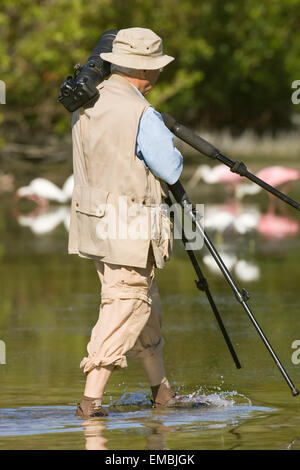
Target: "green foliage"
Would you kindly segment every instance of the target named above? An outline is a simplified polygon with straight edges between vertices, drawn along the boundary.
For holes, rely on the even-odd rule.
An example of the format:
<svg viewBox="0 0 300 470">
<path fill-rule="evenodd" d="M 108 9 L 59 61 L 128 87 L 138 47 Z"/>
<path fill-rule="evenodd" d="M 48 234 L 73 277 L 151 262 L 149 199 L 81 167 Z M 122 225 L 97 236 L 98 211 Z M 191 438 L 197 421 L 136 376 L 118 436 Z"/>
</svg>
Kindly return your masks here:
<svg viewBox="0 0 300 470">
<path fill-rule="evenodd" d="M 5 81 L 7 89 L 7 103 L 5 107 L 5 125 L 16 128 L 18 132 L 44 131 L 49 133 L 62 135 L 70 130 L 70 116 L 56 100 L 61 84 L 77 62 L 84 63 L 102 33 L 108 29 L 138 26 L 151 28 L 163 38 L 165 51 L 176 58 L 163 72 L 158 83 L 149 96 L 149 100 L 159 109 L 166 111 L 190 125 L 206 125 L 212 127 L 229 126 L 237 131 L 249 126 L 259 129 L 283 127 L 289 125 L 291 113 L 297 112 L 297 107 L 291 103 L 291 82 L 300 78 L 300 63 L 299 0 L 246 0 L 242 2 L 215 0 L 207 2 L 197 2 L 193 0 L 97 0 L 90 2 L 79 0 L 41 0 L 37 2 L 2 0 L 2 10 L 0 14 L 1 41 L 0 46 L 0 79 Z"/>
</svg>

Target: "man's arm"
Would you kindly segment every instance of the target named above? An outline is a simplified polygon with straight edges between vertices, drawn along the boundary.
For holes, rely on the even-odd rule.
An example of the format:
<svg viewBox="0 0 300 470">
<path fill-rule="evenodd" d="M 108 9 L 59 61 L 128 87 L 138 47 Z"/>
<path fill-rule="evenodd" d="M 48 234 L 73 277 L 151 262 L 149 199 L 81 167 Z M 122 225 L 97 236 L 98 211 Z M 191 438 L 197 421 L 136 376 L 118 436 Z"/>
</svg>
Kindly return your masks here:
<svg viewBox="0 0 300 470">
<path fill-rule="evenodd" d="M 136 153 L 139 158 L 144 161 L 145 165 L 150 169 L 153 174 L 164 181 L 169 184 L 174 184 L 179 178 L 182 171 L 183 159 L 181 154 L 174 145 L 174 136 L 165 125 L 161 116 L 153 107 L 149 107 L 142 116 L 139 125 L 136 146 Z"/>
</svg>

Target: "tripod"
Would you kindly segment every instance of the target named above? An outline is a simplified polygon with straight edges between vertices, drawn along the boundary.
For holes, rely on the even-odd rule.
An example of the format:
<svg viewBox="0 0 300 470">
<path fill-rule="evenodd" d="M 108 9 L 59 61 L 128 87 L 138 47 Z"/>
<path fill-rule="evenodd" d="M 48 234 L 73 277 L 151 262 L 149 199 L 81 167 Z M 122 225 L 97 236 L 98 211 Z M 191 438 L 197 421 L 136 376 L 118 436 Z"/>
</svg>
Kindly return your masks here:
<svg viewBox="0 0 300 470">
<path fill-rule="evenodd" d="M 237 299 L 241 304 L 272 357 L 288 385 L 294 397 L 299 393 L 283 366 L 255 318 L 247 303 L 249 295 L 245 289 L 239 290 L 220 256 L 199 221 L 199 217 L 197 217 L 197 212 L 191 203 L 180 181 L 178 181 L 173 185 L 168 186 L 175 199 L 181 206 L 196 228 L 203 238 L 204 242 L 206 246 L 218 265 L 226 280 L 232 289 Z M 198 276 L 198 280 L 195 285 L 201 290 L 205 291 L 208 299 L 219 325 L 227 345 L 237 368 L 241 368 L 241 366 L 228 335 L 209 289 L 208 284 L 200 268 L 193 250 L 188 249 L 187 252 Z M 186 244 L 187 239 L 182 228 L 183 236 L 182 241 Z"/>
</svg>

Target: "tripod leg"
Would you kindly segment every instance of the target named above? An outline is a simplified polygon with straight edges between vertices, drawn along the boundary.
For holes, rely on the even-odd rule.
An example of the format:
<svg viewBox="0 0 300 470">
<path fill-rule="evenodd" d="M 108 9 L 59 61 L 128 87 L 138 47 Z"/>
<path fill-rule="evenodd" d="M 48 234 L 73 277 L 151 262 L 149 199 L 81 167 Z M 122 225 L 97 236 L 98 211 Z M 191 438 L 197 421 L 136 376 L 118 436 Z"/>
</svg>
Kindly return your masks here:
<svg viewBox="0 0 300 470">
<path fill-rule="evenodd" d="M 193 251 L 187 249 L 187 252 L 191 260 L 196 272 L 198 276 L 198 281 L 196 281 L 196 285 L 199 290 L 203 290 L 205 292 L 212 309 L 217 321 L 226 343 L 233 359 L 237 368 L 237 369 L 241 369 L 241 365 L 238 358 L 230 339 L 223 322 L 219 312 L 212 296 L 206 279 L 203 274 L 198 263 L 195 255 Z"/>
<path fill-rule="evenodd" d="M 196 281 L 196 285 L 198 289 L 205 292 L 208 300 L 222 333 L 228 348 L 230 352 L 236 366 L 238 369 L 242 368 L 238 358 L 230 339 L 216 305 L 210 291 L 207 281 L 202 272 L 197 259 L 193 250 L 186 249 L 188 255 L 192 263 L 196 273 L 198 277 L 198 281 Z M 183 228 L 181 227 L 182 241 L 185 247 L 187 242 Z M 169 197 L 166 201 L 170 208 L 172 206 L 172 202 Z"/>
<path fill-rule="evenodd" d="M 219 326 L 228 348 L 230 352 L 237 369 L 241 369 L 241 365 L 225 327 L 220 314 L 218 310 L 209 288 L 208 283 L 202 272 L 195 254 L 193 250 L 185 249 L 190 259 L 198 277 L 198 281 L 196 281 L 196 285 L 198 289 L 204 291 L 207 297 L 209 303 L 215 316 Z M 181 223 L 178 221 L 181 226 L 181 239 L 185 247 L 188 242 Z M 170 208 L 172 206 L 172 202 L 169 197 L 166 201 Z"/>
</svg>

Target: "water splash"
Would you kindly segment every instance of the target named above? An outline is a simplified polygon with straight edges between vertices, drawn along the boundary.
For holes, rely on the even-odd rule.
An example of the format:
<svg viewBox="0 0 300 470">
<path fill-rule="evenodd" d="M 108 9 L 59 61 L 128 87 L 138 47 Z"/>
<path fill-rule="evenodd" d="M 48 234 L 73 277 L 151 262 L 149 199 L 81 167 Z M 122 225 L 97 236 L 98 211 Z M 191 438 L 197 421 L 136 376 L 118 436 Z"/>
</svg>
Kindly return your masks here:
<svg viewBox="0 0 300 470">
<path fill-rule="evenodd" d="M 252 403 L 250 399 L 244 395 L 239 393 L 235 390 L 231 391 L 227 391 L 221 390 L 221 387 L 213 387 L 210 391 L 203 387 L 199 387 L 196 391 L 186 394 L 182 393 L 184 387 L 177 386 L 176 400 L 173 406 L 183 408 L 210 407 L 216 407 L 220 408 L 238 406 L 244 405 L 248 406 L 252 406 Z M 124 392 L 120 398 L 113 401 L 111 396 L 109 408 L 118 409 L 142 407 L 148 407 L 152 404 L 151 397 L 148 390 L 139 389 L 134 392 Z"/>
<path fill-rule="evenodd" d="M 110 396 L 110 403 L 109 407 L 108 407 L 110 411 L 115 411 L 119 412 L 130 411 L 130 412 L 137 411 L 147 408 L 149 409 L 152 406 L 151 397 L 148 390 L 139 389 L 134 392 L 124 392 L 119 399 L 114 400 Z"/>
<path fill-rule="evenodd" d="M 112 407 L 135 406 L 146 406 L 151 405 L 151 400 L 149 396 L 149 392 L 148 390 L 146 391 L 142 389 L 138 389 L 137 391 L 133 392 L 124 392 L 120 398 L 114 401 L 113 401 L 111 396 L 110 398 L 110 408 Z"/>
<path fill-rule="evenodd" d="M 239 393 L 235 390 L 231 391 L 222 391 L 220 387 L 216 387 L 218 391 L 209 392 L 200 387 L 197 391 L 187 395 L 183 397 L 183 402 L 194 404 L 200 403 L 207 406 L 216 407 L 229 407 L 245 405 L 248 406 L 252 406 L 252 403 L 250 399 L 244 395 Z"/>
</svg>

